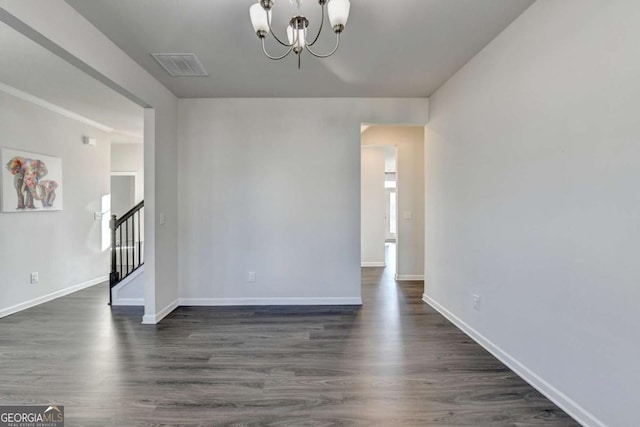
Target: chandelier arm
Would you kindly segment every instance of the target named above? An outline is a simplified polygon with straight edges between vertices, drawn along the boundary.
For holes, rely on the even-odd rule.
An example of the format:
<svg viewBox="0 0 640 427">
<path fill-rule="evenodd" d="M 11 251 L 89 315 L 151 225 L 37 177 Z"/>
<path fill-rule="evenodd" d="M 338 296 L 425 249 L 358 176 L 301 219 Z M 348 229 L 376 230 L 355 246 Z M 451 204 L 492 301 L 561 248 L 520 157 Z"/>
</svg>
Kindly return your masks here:
<svg viewBox="0 0 640 427">
<path fill-rule="evenodd" d="M 293 46 L 290 46 L 287 52 L 284 54 L 280 56 L 272 56 L 267 52 L 265 44 L 265 39 L 263 38 L 261 39 L 262 43 L 262 48 L 264 53 L 269 59 L 274 60 L 280 60 L 288 56 L 293 50 Z"/>
<path fill-rule="evenodd" d="M 268 14 L 269 16 L 269 11 L 265 9 L 265 13 L 267 14 L 267 19 L 268 27 L 270 32 L 278 43 L 286 47 L 293 47 L 297 41 L 297 40 L 292 44 L 285 43 L 280 40 L 273 30 L 271 26 L 271 24 Z"/>
<path fill-rule="evenodd" d="M 315 53 L 309 46 L 308 44 L 306 47 L 307 51 L 314 56 L 318 58 L 326 58 L 333 55 L 338 49 L 340 42 L 340 34 L 339 32 L 335 34 L 337 35 L 336 44 L 335 48 L 329 53 L 324 55 Z"/>
<path fill-rule="evenodd" d="M 318 40 L 322 31 L 325 19 L 325 6 L 323 3 L 321 6 L 322 12 L 322 16 L 320 26 L 317 34 L 313 42 L 308 44 L 309 46 L 313 46 Z"/>
</svg>

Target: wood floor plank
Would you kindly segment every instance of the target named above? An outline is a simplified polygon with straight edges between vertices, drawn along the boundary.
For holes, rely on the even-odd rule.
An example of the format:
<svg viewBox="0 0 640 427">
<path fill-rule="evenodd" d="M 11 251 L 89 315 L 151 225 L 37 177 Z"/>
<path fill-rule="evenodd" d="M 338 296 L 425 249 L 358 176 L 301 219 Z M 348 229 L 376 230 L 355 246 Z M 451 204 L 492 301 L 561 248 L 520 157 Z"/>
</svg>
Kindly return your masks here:
<svg viewBox="0 0 640 427">
<path fill-rule="evenodd" d="M 510 426 L 577 426 L 567 415 L 420 300 L 423 286 L 421 282 L 396 283 L 388 270 L 369 268 L 363 270 L 363 307 L 179 307 L 158 326 L 140 325 L 142 309 L 128 307 L 108 308 L 106 285 L 96 286 L 0 320 L 0 404 L 64 404 L 68 426 Z"/>
</svg>

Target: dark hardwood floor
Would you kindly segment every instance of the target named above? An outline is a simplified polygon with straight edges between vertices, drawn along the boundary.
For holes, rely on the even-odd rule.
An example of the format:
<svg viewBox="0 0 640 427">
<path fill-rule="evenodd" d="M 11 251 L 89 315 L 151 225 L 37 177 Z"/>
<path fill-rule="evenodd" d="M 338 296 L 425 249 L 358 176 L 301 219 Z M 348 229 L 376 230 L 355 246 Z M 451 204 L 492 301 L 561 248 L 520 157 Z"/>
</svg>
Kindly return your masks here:
<svg viewBox="0 0 640 427">
<path fill-rule="evenodd" d="M 156 327 L 141 325 L 141 308 L 108 308 L 106 283 L 0 320 L 0 404 L 64 404 L 67 426 L 545 426 L 575 426 L 574 421 L 428 306 L 421 302 L 422 283 L 396 283 L 390 270 L 370 268 L 363 270 L 363 307 L 289 307 L 179 308 Z"/>
</svg>

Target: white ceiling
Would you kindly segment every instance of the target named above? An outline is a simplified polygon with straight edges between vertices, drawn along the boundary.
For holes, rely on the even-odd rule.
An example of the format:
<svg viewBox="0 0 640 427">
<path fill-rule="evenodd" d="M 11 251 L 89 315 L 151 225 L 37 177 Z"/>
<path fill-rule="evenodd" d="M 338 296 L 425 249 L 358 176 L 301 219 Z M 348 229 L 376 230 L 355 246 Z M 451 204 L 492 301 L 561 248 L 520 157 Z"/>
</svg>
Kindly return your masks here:
<svg viewBox="0 0 640 427">
<path fill-rule="evenodd" d="M 2 62 L 0 69 L 0 83 L 11 87 L 107 127 L 114 129 L 112 139 L 117 142 L 139 142 L 143 134 L 143 109 L 127 99 L 21 34 L 0 22 L 0 55 Z"/>
<path fill-rule="evenodd" d="M 263 56 L 259 42 L 250 24 L 248 8 L 256 0 L 65 0 L 179 97 L 427 97 L 525 10 L 535 0 L 351 0 L 351 16 L 339 50 L 332 58 L 320 60 L 305 54 L 301 72 L 297 70 L 294 56 L 275 63 Z M 209 73 L 209 77 L 171 77 L 151 58 L 150 53 L 182 53 L 195 52 Z M 282 30 L 295 10 L 287 0 L 275 0 L 273 27 Z M 310 31 L 318 27 L 320 9 L 316 0 L 306 0 L 302 12 L 311 20 Z M 326 51 L 334 44 L 333 33 L 329 31 L 317 50 Z M 283 50 L 271 39 L 267 45 L 274 54 Z"/>
</svg>

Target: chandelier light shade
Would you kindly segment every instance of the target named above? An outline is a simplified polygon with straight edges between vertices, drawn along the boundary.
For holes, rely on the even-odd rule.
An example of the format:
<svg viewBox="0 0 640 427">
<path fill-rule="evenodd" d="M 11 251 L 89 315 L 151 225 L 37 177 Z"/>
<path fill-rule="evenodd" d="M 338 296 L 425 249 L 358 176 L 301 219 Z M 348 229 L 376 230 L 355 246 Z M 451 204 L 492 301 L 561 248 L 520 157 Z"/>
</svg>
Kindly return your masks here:
<svg viewBox="0 0 640 427">
<path fill-rule="evenodd" d="M 255 32 L 258 33 L 263 32 L 267 34 L 269 33 L 271 16 L 271 11 L 266 12 L 258 2 L 250 7 L 250 15 L 252 24 Z"/>
<path fill-rule="evenodd" d="M 287 26 L 287 33 L 289 44 L 293 45 L 295 49 L 303 49 L 306 44 L 305 35 L 306 31 L 302 29 L 295 29 L 291 26 Z"/>
<path fill-rule="evenodd" d="M 275 0 L 260 0 L 249 8 L 250 17 L 253 28 L 256 34 L 261 41 L 264 54 L 272 60 L 281 60 L 293 52 L 298 56 L 298 68 L 300 68 L 301 60 L 301 54 L 305 51 L 318 58 L 325 58 L 334 54 L 339 47 L 341 34 L 345 28 L 350 14 L 350 0 L 317 0 L 321 8 L 322 15 L 317 34 L 311 39 L 308 34 L 309 20 L 300 13 L 300 8 L 304 0 L 289 0 L 291 4 L 297 7 L 297 14 L 291 18 L 286 29 L 287 42 L 282 41 L 274 32 L 271 26 L 272 10 Z M 326 54 L 317 53 L 312 48 L 319 39 L 322 31 L 327 13 L 332 30 L 336 36 L 336 44 L 334 49 Z M 270 34 L 278 43 L 286 48 L 285 53 L 279 56 L 271 56 L 266 49 L 265 40 Z"/>
<path fill-rule="evenodd" d="M 350 9 L 350 4 L 349 0 L 331 0 L 328 4 L 328 13 L 329 19 L 331 26 L 335 32 L 336 27 L 341 27 L 343 30 L 346 25 L 348 20 Z"/>
</svg>

